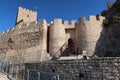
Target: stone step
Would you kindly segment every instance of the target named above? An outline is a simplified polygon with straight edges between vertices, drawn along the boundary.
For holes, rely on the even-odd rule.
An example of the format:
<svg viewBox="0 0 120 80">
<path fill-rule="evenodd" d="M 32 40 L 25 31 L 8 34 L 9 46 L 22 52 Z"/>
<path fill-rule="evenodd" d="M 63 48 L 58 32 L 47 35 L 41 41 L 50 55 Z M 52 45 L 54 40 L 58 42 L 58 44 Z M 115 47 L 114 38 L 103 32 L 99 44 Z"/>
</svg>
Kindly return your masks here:
<svg viewBox="0 0 120 80">
<path fill-rule="evenodd" d="M 75 51 L 74 47 L 67 47 L 63 52 L 61 56 L 69 56 L 77 54 L 75 52 Z"/>
</svg>

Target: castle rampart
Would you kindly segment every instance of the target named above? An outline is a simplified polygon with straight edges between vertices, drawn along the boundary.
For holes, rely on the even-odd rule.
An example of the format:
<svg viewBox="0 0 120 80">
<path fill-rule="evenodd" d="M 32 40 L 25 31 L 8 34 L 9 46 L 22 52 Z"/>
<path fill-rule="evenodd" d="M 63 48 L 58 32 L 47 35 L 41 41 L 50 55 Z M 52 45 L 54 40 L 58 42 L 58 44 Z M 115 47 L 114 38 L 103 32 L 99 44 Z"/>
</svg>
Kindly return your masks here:
<svg viewBox="0 0 120 80">
<path fill-rule="evenodd" d="M 66 21 L 63 21 L 63 25 L 65 26 L 65 29 L 75 28 L 76 20 L 71 20 L 71 24 L 69 24 L 68 20 L 64 20 Z"/>
<path fill-rule="evenodd" d="M 79 23 L 86 22 L 86 23 L 89 22 L 94 22 L 92 23 L 97 22 L 102 22 L 104 18 L 105 20 L 105 17 L 101 16 L 100 16 L 91 15 L 88 17 L 88 21 L 86 17 L 83 17 L 79 18 Z"/>
</svg>

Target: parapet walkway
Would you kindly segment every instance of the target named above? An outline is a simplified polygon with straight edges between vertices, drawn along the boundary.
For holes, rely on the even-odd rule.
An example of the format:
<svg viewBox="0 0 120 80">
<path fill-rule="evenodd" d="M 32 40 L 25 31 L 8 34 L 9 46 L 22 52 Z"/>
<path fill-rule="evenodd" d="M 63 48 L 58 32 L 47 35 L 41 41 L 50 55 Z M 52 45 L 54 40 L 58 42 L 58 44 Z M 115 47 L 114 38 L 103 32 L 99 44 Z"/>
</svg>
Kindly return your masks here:
<svg viewBox="0 0 120 80">
<path fill-rule="evenodd" d="M 6 77 L 8 76 L 0 72 L 0 80 L 10 80 Z"/>
</svg>

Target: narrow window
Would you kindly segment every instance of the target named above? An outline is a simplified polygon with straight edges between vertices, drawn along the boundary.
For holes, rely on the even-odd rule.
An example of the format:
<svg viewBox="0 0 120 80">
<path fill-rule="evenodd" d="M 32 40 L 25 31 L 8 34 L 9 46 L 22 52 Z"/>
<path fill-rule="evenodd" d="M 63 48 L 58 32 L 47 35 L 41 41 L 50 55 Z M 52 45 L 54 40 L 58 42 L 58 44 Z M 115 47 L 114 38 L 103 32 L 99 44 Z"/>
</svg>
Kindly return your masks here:
<svg viewBox="0 0 120 80">
<path fill-rule="evenodd" d="M 29 17 L 29 15 L 26 16 Z"/>
</svg>

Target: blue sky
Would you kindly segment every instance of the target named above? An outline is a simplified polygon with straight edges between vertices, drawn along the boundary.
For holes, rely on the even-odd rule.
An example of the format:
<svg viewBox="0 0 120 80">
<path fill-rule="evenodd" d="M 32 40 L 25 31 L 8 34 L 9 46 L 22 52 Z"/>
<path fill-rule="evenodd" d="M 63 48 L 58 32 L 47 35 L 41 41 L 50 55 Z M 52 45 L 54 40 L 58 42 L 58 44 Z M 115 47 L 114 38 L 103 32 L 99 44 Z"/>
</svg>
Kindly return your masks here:
<svg viewBox="0 0 120 80">
<path fill-rule="evenodd" d="M 19 6 L 33 10 L 35 10 L 35 7 L 37 7 L 37 9 L 38 15 L 37 20 L 44 19 L 46 19 L 48 23 L 55 18 L 62 18 L 64 20 L 69 20 L 69 21 L 73 19 L 78 20 L 78 18 L 82 17 L 83 16 L 89 17 L 87 16 L 92 15 L 100 14 L 102 10 L 106 9 L 107 8 L 106 3 L 112 1 L 110 2 L 114 2 L 117 0 L 0 0 L 0 32 L 4 31 L 13 27 L 14 27 L 17 14 L 17 11 Z"/>
</svg>

